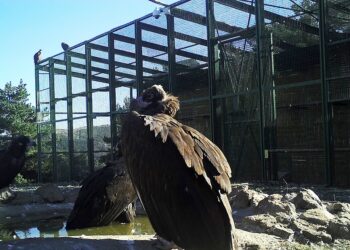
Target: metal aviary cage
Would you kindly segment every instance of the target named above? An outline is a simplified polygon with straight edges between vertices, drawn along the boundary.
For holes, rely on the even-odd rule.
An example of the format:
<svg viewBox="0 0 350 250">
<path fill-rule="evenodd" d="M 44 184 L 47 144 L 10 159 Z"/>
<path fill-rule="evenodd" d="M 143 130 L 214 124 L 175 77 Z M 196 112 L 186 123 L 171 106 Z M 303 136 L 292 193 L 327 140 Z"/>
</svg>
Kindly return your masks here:
<svg viewBox="0 0 350 250">
<path fill-rule="evenodd" d="M 284 180 L 290 182 L 350 186 L 350 56 L 350 0 L 193 0 L 177 2 L 157 18 L 150 14 L 70 48 L 65 52 L 43 60 L 35 67 L 37 102 L 39 158 L 39 181 L 61 181 L 80 180 L 112 157 L 117 144 L 121 117 L 128 109 L 130 99 L 149 86 L 156 83 L 180 97 L 181 109 L 177 117 L 181 121 L 199 130 L 213 140 L 224 152 L 232 167 L 234 180 Z"/>
</svg>

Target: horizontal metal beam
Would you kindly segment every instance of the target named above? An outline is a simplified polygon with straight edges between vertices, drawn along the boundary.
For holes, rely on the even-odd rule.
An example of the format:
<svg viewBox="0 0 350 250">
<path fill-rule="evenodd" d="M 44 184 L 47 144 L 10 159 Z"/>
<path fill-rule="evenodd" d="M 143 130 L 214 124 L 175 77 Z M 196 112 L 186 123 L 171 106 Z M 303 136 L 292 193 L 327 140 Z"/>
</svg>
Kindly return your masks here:
<svg viewBox="0 0 350 250">
<path fill-rule="evenodd" d="M 125 63 L 119 62 L 115 62 L 116 68 L 116 69 L 120 68 L 124 68 L 134 70 L 136 70 L 136 65 L 132 64 Z M 162 73 L 162 71 L 157 70 L 144 67 L 143 68 L 143 72 L 144 72 L 152 74 Z"/>
<path fill-rule="evenodd" d="M 92 76 L 92 80 L 95 81 L 101 82 L 109 84 L 109 79 L 101 77 L 96 76 Z M 86 74 L 74 72 L 71 72 L 72 77 L 80 78 L 85 80 L 86 76 Z M 66 75 L 66 70 L 59 69 L 55 68 L 54 71 L 55 75 L 56 74 Z"/>
<path fill-rule="evenodd" d="M 88 46 L 88 47 L 92 49 L 101 51 L 106 52 L 108 52 L 108 46 L 105 46 L 97 44 L 90 43 L 86 45 Z"/>
<path fill-rule="evenodd" d="M 68 56 L 74 57 L 82 59 L 85 59 L 85 54 L 80 53 L 72 51 L 68 51 L 70 52 L 67 52 Z"/>
<path fill-rule="evenodd" d="M 107 75 L 109 74 L 109 70 L 107 69 L 105 69 L 97 67 L 91 66 L 91 72 L 97 72 L 97 74 L 107 74 Z M 91 73 L 94 75 L 96 75 L 96 73 Z"/>
<path fill-rule="evenodd" d="M 122 78 L 135 79 L 136 79 L 136 74 L 134 75 L 122 72 L 118 72 L 118 71 L 115 73 L 118 80 Z"/>
<path fill-rule="evenodd" d="M 239 31 L 223 35 L 220 36 L 215 38 L 216 41 L 227 41 L 243 39 L 251 38 L 255 36 L 256 34 L 256 27 L 254 24 L 254 26 L 244 29 L 239 30 Z"/>
<path fill-rule="evenodd" d="M 264 9 L 263 14 L 264 18 L 274 21 L 274 22 L 278 22 L 287 26 L 297 28 L 308 33 L 319 35 L 319 29 L 310 25 L 301 22 L 287 17 L 282 16 L 278 14 L 265 10 Z M 236 0 L 215 0 L 217 3 L 236 9 L 255 15 L 255 7 L 238 1 Z"/>
<path fill-rule="evenodd" d="M 116 69 L 119 68 L 123 68 L 135 70 L 136 66 L 132 64 L 124 63 L 115 61 Z M 106 59 L 101 58 L 97 57 L 91 56 L 91 61 L 97 62 L 105 64 L 108 64 L 109 61 Z M 158 70 L 147 68 L 148 67 L 143 67 L 143 72 L 154 74 L 163 73 L 163 72 Z M 75 68 L 86 69 L 86 65 L 81 64 L 77 63 L 71 63 L 72 68 Z M 108 74 L 108 70 L 97 67 L 92 67 L 93 71 L 98 71 L 96 72 Z M 65 61 L 57 59 L 54 60 L 55 64 L 65 65 Z"/>
<path fill-rule="evenodd" d="M 175 51 L 176 55 L 180 55 L 181 56 L 206 62 L 208 61 L 208 58 L 205 56 L 189 52 L 184 50 L 178 49 L 176 50 Z M 148 48 L 160 51 L 167 53 L 169 51 L 168 50 L 167 46 L 165 46 L 149 42 L 145 41 L 142 41 L 142 47 Z M 123 36 L 114 34 L 115 41 L 116 40 L 121 41 L 132 44 L 135 44 L 135 39 L 133 38 Z M 142 29 L 142 24 L 141 27 Z"/>
<path fill-rule="evenodd" d="M 179 8 L 175 8 L 171 10 L 171 14 L 175 17 L 181 19 L 195 23 L 205 26 L 207 25 L 207 19 L 206 17 L 199 14 L 195 13 L 185 10 Z M 223 22 L 220 22 L 216 21 L 216 26 L 218 29 L 229 33 L 238 31 L 239 28 L 234 26 L 232 26 Z"/>
<path fill-rule="evenodd" d="M 205 46 L 207 45 L 207 41 L 204 39 L 192 36 L 187 34 L 176 32 L 174 32 L 174 37 L 177 39 L 182 40 L 196 44 L 197 44 Z M 149 24 L 144 23 L 140 23 L 140 26 L 142 30 L 144 30 L 160 34 L 167 36 L 167 29 L 159 27 L 154 26 Z"/>
<path fill-rule="evenodd" d="M 201 55 L 178 49 L 178 50 L 175 51 L 177 55 L 178 55 L 206 62 L 208 60 L 206 56 Z M 149 42 L 145 41 L 142 41 L 142 47 L 148 48 L 160 51 L 167 53 L 169 51 L 168 50 L 167 46 L 165 46 Z M 135 39 L 133 38 L 127 37 L 120 35 L 115 35 L 115 39 L 121 41 L 132 44 L 135 44 Z"/>
<path fill-rule="evenodd" d="M 132 87 L 130 86 L 137 87 L 133 85 L 137 84 L 136 83 L 136 80 L 124 81 L 117 80 L 115 81 L 116 85 L 116 89 L 118 87 Z"/>
<path fill-rule="evenodd" d="M 114 49 L 114 52 L 115 54 L 135 59 L 135 53 L 118 49 Z M 159 64 L 163 65 L 167 65 L 168 62 L 165 60 L 163 60 L 152 57 L 143 56 L 143 60 Z M 97 49 L 101 51 L 108 51 L 108 47 L 102 46 L 101 45 L 89 44 L 90 47 L 94 49 Z"/>
</svg>

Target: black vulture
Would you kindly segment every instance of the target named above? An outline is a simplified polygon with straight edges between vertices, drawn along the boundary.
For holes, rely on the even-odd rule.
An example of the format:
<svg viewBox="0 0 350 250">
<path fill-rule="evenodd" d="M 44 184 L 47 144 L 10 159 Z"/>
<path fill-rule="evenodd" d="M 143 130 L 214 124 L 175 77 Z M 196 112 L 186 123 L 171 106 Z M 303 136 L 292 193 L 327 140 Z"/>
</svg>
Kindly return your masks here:
<svg viewBox="0 0 350 250">
<path fill-rule="evenodd" d="M 61 46 L 64 51 L 67 51 L 69 49 L 69 45 L 63 42 L 62 41 Z"/>
<path fill-rule="evenodd" d="M 136 99 L 131 102 L 131 112 L 124 117 L 122 125 L 121 142 L 124 157 L 131 179 L 153 227 L 158 236 L 187 250 L 225 250 L 237 248 L 231 209 L 227 195 L 231 190 L 230 176 L 231 170 L 226 158 L 218 147 L 198 131 L 179 122 L 173 118 L 180 107 L 177 97 L 166 93 L 160 85 L 154 85 L 147 89 Z"/>
<path fill-rule="evenodd" d="M 29 137 L 25 136 L 19 136 L 14 138 L 7 149 L 0 151 L 0 189 L 8 186 L 13 180 L 23 167 L 25 163 L 25 154 L 29 146 L 34 146 L 35 144 Z"/>
<path fill-rule="evenodd" d="M 62 41 L 61 46 L 64 51 L 65 52 L 69 49 L 69 45 L 63 42 Z M 64 61 L 68 61 L 67 60 L 66 52 L 64 55 Z"/>
<path fill-rule="evenodd" d="M 34 54 L 34 63 L 35 65 L 39 63 L 41 60 L 41 53 L 42 55 L 41 48 L 39 51 Z"/>
<path fill-rule="evenodd" d="M 131 219 L 127 216 L 129 215 L 128 205 L 134 201 L 137 197 L 131 181 L 128 174 L 127 174 L 123 157 L 119 157 L 116 161 L 107 163 L 105 167 L 98 170 L 88 176 L 82 183 L 82 187 L 75 202 L 74 207 L 68 218 L 66 228 L 69 229 L 103 226 L 107 225 L 114 221 L 122 214 L 124 218 Z"/>
</svg>

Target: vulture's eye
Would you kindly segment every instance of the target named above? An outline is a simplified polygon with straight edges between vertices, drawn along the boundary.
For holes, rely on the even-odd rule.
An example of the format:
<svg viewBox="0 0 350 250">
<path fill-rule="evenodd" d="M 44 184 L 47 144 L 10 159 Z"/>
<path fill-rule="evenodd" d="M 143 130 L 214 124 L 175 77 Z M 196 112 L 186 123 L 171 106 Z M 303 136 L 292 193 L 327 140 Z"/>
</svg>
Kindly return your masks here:
<svg viewBox="0 0 350 250">
<path fill-rule="evenodd" d="M 152 93 L 145 95 L 144 100 L 146 101 L 150 101 L 154 98 L 154 94 Z"/>
</svg>

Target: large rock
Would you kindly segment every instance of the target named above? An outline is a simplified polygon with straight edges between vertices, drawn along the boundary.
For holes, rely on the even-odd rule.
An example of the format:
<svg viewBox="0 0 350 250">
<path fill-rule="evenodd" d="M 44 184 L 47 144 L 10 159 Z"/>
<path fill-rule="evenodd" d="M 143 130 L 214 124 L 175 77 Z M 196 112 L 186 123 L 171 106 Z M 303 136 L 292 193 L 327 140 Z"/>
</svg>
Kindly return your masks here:
<svg viewBox="0 0 350 250">
<path fill-rule="evenodd" d="M 342 217 L 343 218 L 338 218 L 334 220 L 330 221 L 327 230 L 333 237 L 333 238 L 346 239 L 350 240 L 350 221 L 348 218 Z"/>
<path fill-rule="evenodd" d="M 325 209 L 315 208 L 317 209 L 310 209 L 306 211 L 300 215 L 300 218 L 311 223 L 317 224 L 320 225 L 328 226 L 329 222 L 333 219 L 334 219 L 334 216 Z"/>
<path fill-rule="evenodd" d="M 301 219 L 297 219 L 299 220 L 293 220 L 291 224 L 291 228 L 295 231 L 296 240 L 297 240 L 302 243 L 318 243 L 322 242 L 327 243 L 331 243 L 332 239 L 331 235 L 326 232 L 326 227 L 313 224 Z"/>
<path fill-rule="evenodd" d="M 37 189 L 35 192 L 37 194 L 41 196 L 43 200 L 47 202 L 54 203 L 63 202 L 64 200 L 64 196 L 62 192 L 56 185 L 52 184 L 45 184 Z"/>
<path fill-rule="evenodd" d="M 282 199 L 282 196 L 278 194 L 274 194 L 267 197 L 260 201 L 257 207 L 258 212 L 263 213 L 271 214 L 274 215 L 278 213 L 283 213 L 287 215 L 288 216 L 295 217 L 296 215 L 296 211 L 295 207 L 292 203 L 284 201 L 283 203 Z"/>
<path fill-rule="evenodd" d="M 44 201 L 41 197 L 41 196 L 35 193 L 31 192 L 18 191 L 15 199 L 10 202 L 11 205 L 21 205 L 37 203 L 44 203 Z"/>
<path fill-rule="evenodd" d="M 265 232 L 271 228 L 276 227 L 274 226 L 278 223 L 275 217 L 271 215 L 267 214 L 260 214 L 256 215 L 248 216 L 244 218 L 243 217 L 242 224 L 243 228 L 249 231 L 255 232 L 257 233 L 261 233 Z"/>
<path fill-rule="evenodd" d="M 232 207 L 237 209 L 246 208 L 251 206 L 255 208 L 260 201 L 268 196 L 267 194 L 261 193 L 251 189 L 250 190 L 248 185 L 238 185 L 233 187 L 232 191 L 229 196 L 230 203 Z"/>
<path fill-rule="evenodd" d="M 16 193 L 15 193 L 12 191 L 7 187 L 6 188 L 0 189 L 0 203 L 6 203 L 12 200 L 16 197 Z"/>
<path fill-rule="evenodd" d="M 278 222 L 283 224 L 288 225 L 294 220 L 295 220 L 297 215 L 289 215 L 285 213 L 281 212 L 278 212 L 274 214 L 275 217 Z"/>
<path fill-rule="evenodd" d="M 252 192 L 252 197 L 250 202 L 250 206 L 254 208 L 256 208 L 258 205 L 260 201 L 261 201 L 267 197 L 269 196 L 267 194 L 255 191 Z"/>
<path fill-rule="evenodd" d="M 346 219 L 350 221 L 350 213 L 346 212 L 339 212 L 337 215 L 338 218 L 342 218 Z"/>
<path fill-rule="evenodd" d="M 266 233 L 277 236 L 281 238 L 287 239 L 291 239 L 293 236 L 294 232 L 290 229 L 278 223 L 278 222 L 274 216 L 267 214 L 257 214 L 259 215 L 254 215 L 245 217 L 242 222 L 243 228 L 247 230 L 248 231 L 259 233 Z"/>
<path fill-rule="evenodd" d="M 235 234 L 238 240 L 239 245 L 238 249 L 251 250 L 275 250 L 286 249 L 286 244 L 278 237 L 264 233 L 259 233 L 249 232 L 244 230 L 236 229 Z"/>
<path fill-rule="evenodd" d="M 318 196 L 310 189 L 304 189 L 300 191 L 292 201 L 297 209 L 305 209 L 322 208 L 322 203 Z"/>
<path fill-rule="evenodd" d="M 337 202 L 335 203 L 331 203 L 327 205 L 327 209 L 330 213 L 334 214 L 343 213 L 349 213 L 350 215 L 350 204 Z"/>
<path fill-rule="evenodd" d="M 267 230 L 267 233 L 277 236 L 284 239 L 290 240 L 292 239 L 294 235 L 294 231 L 293 230 L 286 227 L 282 225 L 278 224 L 275 225 L 275 226 Z"/>
<path fill-rule="evenodd" d="M 293 200 L 297 195 L 297 193 L 293 192 L 291 193 L 287 193 L 282 197 L 282 201 L 285 201 L 292 202 Z"/>
<path fill-rule="evenodd" d="M 232 208 L 245 208 L 250 206 L 250 201 L 252 197 L 252 195 L 247 185 L 245 186 L 241 186 L 233 187 L 233 189 L 231 193 L 229 198 L 230 202 Z"/>
</svg>

